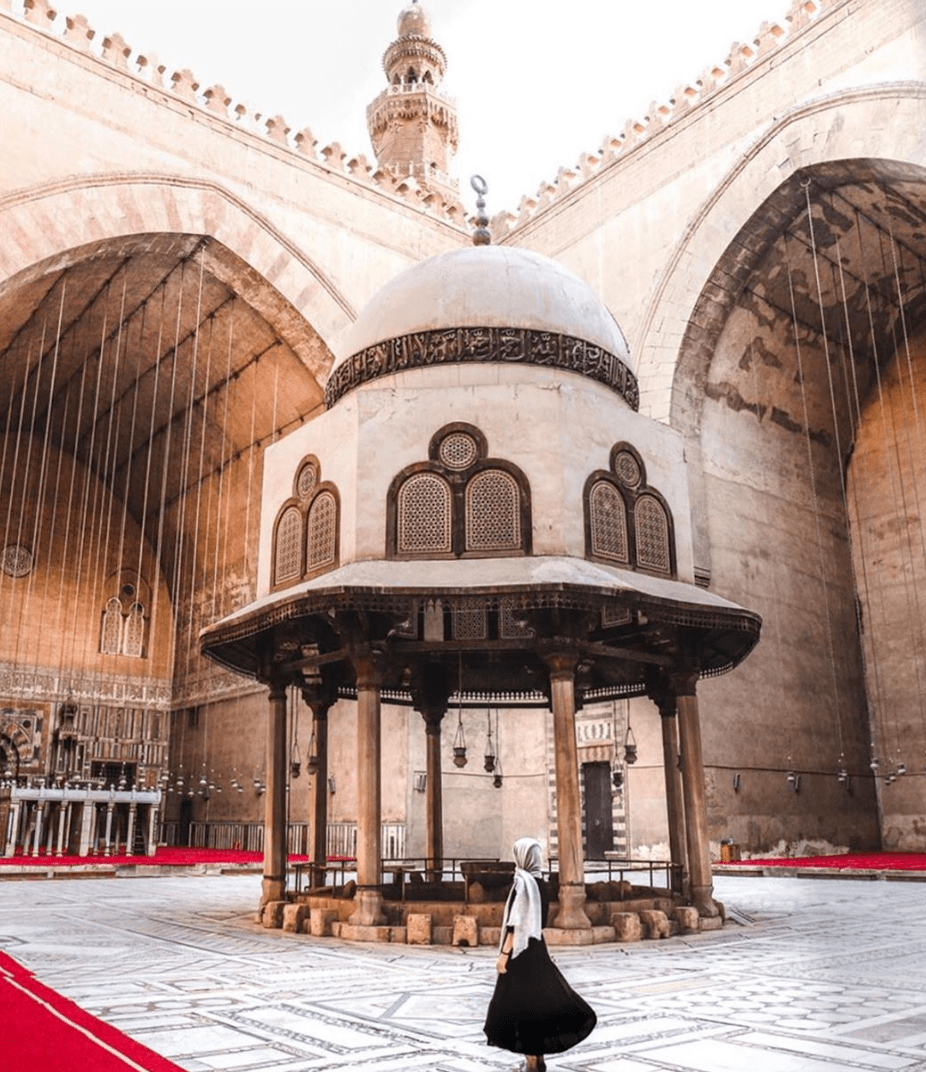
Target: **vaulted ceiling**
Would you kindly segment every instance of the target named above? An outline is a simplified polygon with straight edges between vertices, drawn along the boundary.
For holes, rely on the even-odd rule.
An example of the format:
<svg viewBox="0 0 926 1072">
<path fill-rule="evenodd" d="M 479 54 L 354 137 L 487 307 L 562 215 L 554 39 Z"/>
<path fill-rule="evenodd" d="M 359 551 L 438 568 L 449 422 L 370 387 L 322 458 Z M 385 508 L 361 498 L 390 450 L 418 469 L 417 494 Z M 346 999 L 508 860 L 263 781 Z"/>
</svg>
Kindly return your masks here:
<svg viewBox="0 0 926 1072">
<path fill-rule="evenodd" d="M 26 441 L 32 441 L 31 457 L 54 448 L 77 458 L 111 490 L 155 542 L 174 548 L 177 532 L 158 532 L 163 519 L 178 525 L 176 503 L 251 452 L 259 465 L 259 449 L 302 422 L 322 406 L 322 384 L 332 358 L 325 345 L 299 313 L 250 268 L 218 243 L 202 236 L 156 234 L 103 242 L 71 251 L 7 282 L 0 290 L 0 414 L 6 485 L 23 478 Z M 225 509 L 240 511 L 251 488 L 242 485 L 234 495 L 225 489 Z M 170 573 L 169 554 L 162 565 Z"/>
</svg>

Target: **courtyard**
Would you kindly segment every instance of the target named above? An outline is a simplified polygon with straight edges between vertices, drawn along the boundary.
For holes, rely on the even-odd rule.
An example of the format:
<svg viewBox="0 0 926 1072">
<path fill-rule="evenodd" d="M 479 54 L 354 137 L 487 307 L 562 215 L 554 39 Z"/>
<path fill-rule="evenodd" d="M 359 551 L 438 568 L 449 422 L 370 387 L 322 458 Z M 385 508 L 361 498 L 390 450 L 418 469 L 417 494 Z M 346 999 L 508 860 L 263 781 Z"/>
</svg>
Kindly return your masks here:
<svg viewBox="0 0 926 1072">
<path fill-rule="evenodd" d="M 469 1072 L 520 1067 L 516 1056 L 485 1047 L 480 1026 L 494 981 L 494 950 L 357 945 L 262 929 L 254 921 L 257 875 L 189 875 L 0 882 L 0 945 L 47 984 L 190 1072 L 339 1070 Z M 724 931 L 621 945 L 553 952 L 563 972 L 599 1013 L 598 1030 L 577 1049 L 548 1061 L 549 1068 L 585 1072 L 825 1072 L 844 1070 L 926 1070 L 926 925 L 919 882 L 717 876 L 716 892 L 728 911 Z"/>
</svg>

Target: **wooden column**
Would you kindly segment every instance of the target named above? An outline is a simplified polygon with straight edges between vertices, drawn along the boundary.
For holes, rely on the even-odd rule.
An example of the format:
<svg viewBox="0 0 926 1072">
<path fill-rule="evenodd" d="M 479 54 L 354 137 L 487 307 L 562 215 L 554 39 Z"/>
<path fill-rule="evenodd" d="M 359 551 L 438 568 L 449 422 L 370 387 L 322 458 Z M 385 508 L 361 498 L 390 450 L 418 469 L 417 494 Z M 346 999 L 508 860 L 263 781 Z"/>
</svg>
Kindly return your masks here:
<svg viewBox="0 0 926 1072">
<path fill-rule="evenodd" d="M 713 891 L 707 819 L 706 792 L 704 781 L 702 747 L 696 686 L 699 675 L 697 671 L 685 671 L 672 675 L 677 701 L 680 759 L 685 816 L 691 901 L 702 916 L 713 917 L 720 914 L 712 896 Z"/>
<path fill-rule="evenodd" d="M 684 804 L 679 763 L 677 705 L 675 693 L 670 683 L 661 678 L 648 685 L 648 694 L 657 706 L 661 719 L 670 859 L 681 871 L 672 871 L 673 892 L 690 896 Z"/>
<path fill-rule="evenodd" d="M 287 693 L 285 682 L 275 680 L 270 684 L 266 747 L 266 764 L 264 826 L 264 855 L 261 906 L 284 899 L 286 888 L 287 840 L 286 790 L 288 757 L 286 728 L 287 714 Z"/>
<path fill-rule="evenodd" d="M 430 861 L 431 881 L 440 881 L 443 873 L 443 855 L 442 779 L 441 762 L 441 724 L 445 711 L 428 710 L 422 713 L 425 721 L 426 731 L 426 785 L 425 789 L 426 825 L 426 855 Z"/>
<path fill-rule="evenodd" d="M 316 695 L 305 691 L 303 696 L 313 715 L 313 732 L 315 743 L 315 756 L 317 761 L 314 773 L 314 784 L 312 826 L 312 853 L 311 857 L 314 867 L 313 884 L 318 884 L 318 875 L 324 883 L 324 871 L 317 870 L 326 866 L 327 854 L 328 795 L 328 712 L 332 703 L 332 697 Z"/>
<path fill-rule="evenodd" d="M 366 651 L 355 656 L 357 688 L 357 782 L 358 804 L 357 869 L 358 888 L 355 898 L 355 908 L 349 922 L 356 926 L 377 926 L 384 922 L 380 887 L 381 871 L 381 710 L 380 697 L 381 677 L 372 653 Z"/>
<path fill-rule="evenodd" d="M 426 775 L 425 798 L 426 820 L 426 852 L 428 877 L 430 881 L 440 881 L 443 873 L 444 847 L 443 842 L 441 724 L 446 712 L 451 689 L 449 677 L 446 669 L 438 664 L 424 664 L 416 674 L 412 689 L 412 694 L 416 709 L 422 714 L 426 730 Z"/>
<path fill-rule="evenodd" d="M 559 852 L 559 911 L 553 925 L 562 929 L 584 929 L 592 926 L 584 910 L 585 895 L 581 805 L 575 725 L 575 693 L 574 689 L 576 657 L 570 653 L 548 655 L 546 659 L 550 672 L 552 714 L 553 712 Z"/>
</svg>

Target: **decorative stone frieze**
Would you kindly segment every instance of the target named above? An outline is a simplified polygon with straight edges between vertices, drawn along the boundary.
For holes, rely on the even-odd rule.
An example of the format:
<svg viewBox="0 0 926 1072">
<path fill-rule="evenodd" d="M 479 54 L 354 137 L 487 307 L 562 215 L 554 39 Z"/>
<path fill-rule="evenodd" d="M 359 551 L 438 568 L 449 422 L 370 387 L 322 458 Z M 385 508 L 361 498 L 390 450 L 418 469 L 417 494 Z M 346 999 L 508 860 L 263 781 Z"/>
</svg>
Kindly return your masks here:
<svg viewBox="0 0 926 1072">
<path fill-rule="evenodd" d="M 473 362 L 524 364 L 556 368 L 586 376 L 609 387 L 624 398 L 635 411 L 639 406 L 639 393 L 636 377 L 623 361 L 600 346 L 569 336 L 518 328 L 467 327 L 417 333 L 378 343 L 355 354 L 334 371 L 326 386 L 325 401 L 329 408 L 348 391 L 379 377 L 416 368 Z"/>
<path fill-rule="evenodd" d="M 164 710 L 171 708 L 172 690 L 169 682 L 145 678 L 87 673 L 73 677 L 64 675 L 61 671 L 21 664 L 0 663 L 0 693 L 3 697 L 61 701 L 66 698 L 104 703 L 126 704 Z"/>
</svg>

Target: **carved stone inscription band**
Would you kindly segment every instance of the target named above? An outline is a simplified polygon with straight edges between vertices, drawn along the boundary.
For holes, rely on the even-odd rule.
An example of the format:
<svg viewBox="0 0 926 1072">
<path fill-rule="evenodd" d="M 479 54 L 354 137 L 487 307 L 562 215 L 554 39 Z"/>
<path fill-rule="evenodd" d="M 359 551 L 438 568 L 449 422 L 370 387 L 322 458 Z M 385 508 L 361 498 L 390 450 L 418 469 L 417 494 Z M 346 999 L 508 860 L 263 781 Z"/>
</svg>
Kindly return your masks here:
<svg viewBox="0 0 926 1072">
<path fill-rule="evenodd" d="M 328 409 L 348 391 L 376 378 L 404 370 L 442 364 L 474 362 L 520 363 L 557 368 L 581 374 L 607 386 L 622 396 L 635 411 L 639 405 L 638 384 L 633 372 L 617 357 L 600 346 L 570 336 L 519 328 L 465 327 L 414 333 L 378 343 L 357 353 L 333 372 L 326 387 L 325 402 Z"/>
</svg>

